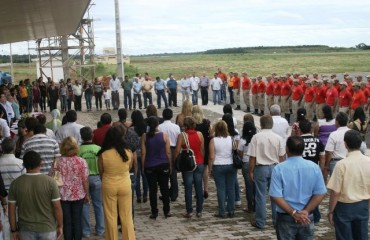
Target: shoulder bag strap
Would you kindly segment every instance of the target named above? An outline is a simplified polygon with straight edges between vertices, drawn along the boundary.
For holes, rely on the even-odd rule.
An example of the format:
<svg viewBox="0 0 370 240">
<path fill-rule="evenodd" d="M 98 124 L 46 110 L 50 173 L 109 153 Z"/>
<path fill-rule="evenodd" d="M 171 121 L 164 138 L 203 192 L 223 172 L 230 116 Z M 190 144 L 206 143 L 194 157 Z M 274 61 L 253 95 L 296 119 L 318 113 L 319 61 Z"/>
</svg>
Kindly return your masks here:
<svg viewBox="0 0 370 240">
<path fill-rule="evenodd" d="M 188 151 L 190 148 L 187 134 L 184 132 L 182 132 L 183 138 L 184 138 L 187 149 Z"/>
</svg>

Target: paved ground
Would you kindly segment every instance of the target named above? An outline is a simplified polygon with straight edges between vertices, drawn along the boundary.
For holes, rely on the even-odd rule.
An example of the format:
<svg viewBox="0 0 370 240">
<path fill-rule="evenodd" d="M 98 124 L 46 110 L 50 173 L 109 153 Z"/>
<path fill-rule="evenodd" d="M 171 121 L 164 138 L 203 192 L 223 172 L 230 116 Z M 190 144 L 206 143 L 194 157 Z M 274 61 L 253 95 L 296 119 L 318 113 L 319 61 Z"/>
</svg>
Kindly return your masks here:
<svg viewBox="0 0 370 240">
<path fill-rule="evenodd" d="M 205 201 L 204 206 L 203 217 L 199 219 L 194 216 L 190 219 L 184 219 L 182 215 L 185 211 L 184 189 L 182 185 L 181 173 L 178 175 L 179 185 L 179 196 L 176 202 L 171 202 L 171 209 L 172 217 L 165 219 L 161 210 L 157 219 L 153 220 L 149 219 L 150 211 L 150 207 L 149 202 L 145 203 L 136 203 L 135 197 L 135 218 L 134 222 L 137 239 L 179 239 L 243 239 L 276 239 L 274 229 L 272 226 L 269 199 L 267 208 L 268 214 L 268 220 L 266 229 L 262 231 L 251 226 L 250 221 L 253 217 L 253 214 L 248 214 L 242 211 L 246 204 L 244 186 L 244 180 L 239 170 L 238 179 L 242 190 L 241 194 L 242 198 L 242 206 L 236 209 L 234 218 L 219 219 L 212 216 L 217 210 L 217 200 L 215 186 L 213 179 L 209 179 L 209 198 Z M 322 220 L 316 227 L 315 233 L 316 239 L 334 239 L 334 229 L 329 225 L 326 217 L 328 210 L 328 195 L 324 200 L 321 207 Z M 85 109 L 82 113 L 78 112 L 78 122 L 82 124 L 87 125 L 95 129 L 100 116 L 104 111 L 98 111 L 86 112 Z M 204 109 L 206 117 L 214 121 L 222 116 L 222 106 L 216 105 L 209 103 Z M 238 121 L 238 129 L 242 128 L 241 127 L 243 112 L 236 110 L 234 114 Z M 118 120 L 116 111 L 106 111 L 113 115 L 114 121 Z M 180 108 L 173 108 L 175 114 L 180 113 Z M 91 221 L 91 225 L 93 229 L 95 221 L 92 216 Z M 89 239 L 103 239 L 92 235 Z M 162 209 L 161 202 L 158 200 L 158 209 Z M 179 103 L 182 96 L 178 96 Z M 195 207 L 195 198 L 192 205 Z M 160 116 L 163 111 L 159 111 Z"/>
</svg>

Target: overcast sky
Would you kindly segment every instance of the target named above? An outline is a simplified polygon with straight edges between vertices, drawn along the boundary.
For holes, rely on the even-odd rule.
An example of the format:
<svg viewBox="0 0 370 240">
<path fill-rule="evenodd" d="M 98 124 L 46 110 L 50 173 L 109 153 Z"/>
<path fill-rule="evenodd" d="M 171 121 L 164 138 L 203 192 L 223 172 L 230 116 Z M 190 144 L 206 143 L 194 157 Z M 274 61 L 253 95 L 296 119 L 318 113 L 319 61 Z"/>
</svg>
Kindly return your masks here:
<svg viewBox="0 0 370 240">
<path fill-rule="evenodd" d="M 204 51 L 210 49 L 255 46 L 308 45 L 325 45 L 341 47 L 352 47 L 359 43 L 363 42 L 370 45 L 370 0 L 364 0 L 309 0 L 305 1 L 293 0 L 160 0 L 153 1 L 147 0 L 128 0 L 120 2 L 122 40 L 123 52 L 130 55 L 159 53 Z M 114 0 L 94 0 L 96 5 L 92 8 L 91 14 L 95 20 L 94 25 L 96 52 L 101 54 L 103 47 L 115 47 L 115 33 Z M 14 44 L 13 52 L 18 53 L 27 53 L 27 44 Z M 9 50 L 7 45 L 0 45 L 0 54 L 8 54 Z"/>
</svg>

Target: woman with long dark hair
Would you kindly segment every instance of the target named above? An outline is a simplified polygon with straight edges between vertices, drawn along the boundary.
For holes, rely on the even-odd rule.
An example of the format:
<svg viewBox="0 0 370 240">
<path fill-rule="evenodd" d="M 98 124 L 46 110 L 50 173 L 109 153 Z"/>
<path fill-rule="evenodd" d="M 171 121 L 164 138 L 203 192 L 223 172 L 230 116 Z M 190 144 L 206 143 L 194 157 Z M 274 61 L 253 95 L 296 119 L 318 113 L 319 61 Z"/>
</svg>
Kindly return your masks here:
<svg viewBox="0 0 370 240">
<path fill-rule="evenodd" d="M 300 136 L 301 134 L 299 127 L 300 120 L 301 121 L 306 119 L 307 112 L 306 109 L 302 108 L 298 108 L 300 109 L 297 109 L 297 118 L 295 123 L 293 123 L 292 128 L 291 136 Z"/>
<path fill-rule="evenodd" d="M 323 119 L 318 119 L 318 121 L 315 127 L 314 128 L 314 136 L 319 138 L 324 145 L 325 146 L 328 140 L 330 133 L 336 130 L 335 119 L 333 116 L 332 108 L 330 106 L 326 105 L 322 108 L 322 112 L 324 117 Z"/>
<path fill-rule="evenodd" d="M 148 132 L 143 134 L 141 138 L 142 162 L 142 170 L 146 175 L 149 187 L 149 194 L 151 209 L 150 219 L 156 219 L 158 215 L 157 200 L 158 185 L 159 185 L 163 203 L 163 209 L 165 218 L 170 217 L 170 205 L 169 188 L 168 184 L 169 180 L 171 165 L 171 158 L 170 141 L 167 133 L 159 132 L 158 127 L 159 123 L 157 117 L 153 116 L 148 118 L 147 124 L 149 128 Z"/>
<path fill-rule="evenodd" d="M 359 108 L 356 108 L 353 115 L 353 119 L 348 125 L 348 127 L 361 133 L 362 141 L 365 141 L 365 137 L 368 130 L 368 121 L 366 120 L 366 116 L 365 112 L 362 107 L 357 107 Z"/>
<path fill-rule="evenodd" d="M 132 197 L 130 173 L 129 172 L 133 163 L 133 154 L 125 140 L 125 137 L 127 129 L 123 126 L 119 125 L 119 126 L 112 127 L 108 130 L 101 149 L 98 154 L 99 156 L 98 162 L 99 170 L 102 180 L 102 193 L 104 213 L 105 229 L 105 239 L 110 240 L 118 240 L 117 217 L 119 216 L 121 222 L 123 239 L 135 239 L 135 235 L 132 214 Z"/>
<path fill-rule="evenodd" d="M 254 192 L 255 192 L 254 188 L 254 184 L 249 175 L 249 157 L 247 154 L 248 150 L 248 146 L 252 138 L 257 132 L 256 128 L 252 122 L 248 121 L 246 121 L 243 126 L 242 135 L 238 145 L 238 153 L 243 162 L 243 164 L 242 173 L 244 178 L 246 190 L 247 208 L 242 210 L 250 213 L 254 211 L 255 207 Z"/>
</svg>

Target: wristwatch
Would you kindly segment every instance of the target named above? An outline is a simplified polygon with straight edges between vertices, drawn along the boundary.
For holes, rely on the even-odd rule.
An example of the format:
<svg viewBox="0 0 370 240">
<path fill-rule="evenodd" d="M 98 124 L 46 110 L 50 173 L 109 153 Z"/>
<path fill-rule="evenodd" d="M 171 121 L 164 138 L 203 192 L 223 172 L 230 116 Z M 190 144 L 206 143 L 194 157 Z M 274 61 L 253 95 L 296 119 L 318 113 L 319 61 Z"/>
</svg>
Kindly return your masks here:
<svg viewBox="0 0 370 240">
<path fill-rule="evenodd" d="M 292 214 L 290 215 L 294 217 L 294 215 L 297 211 L 298 210 L 293 210 Z"/>
</svg>

